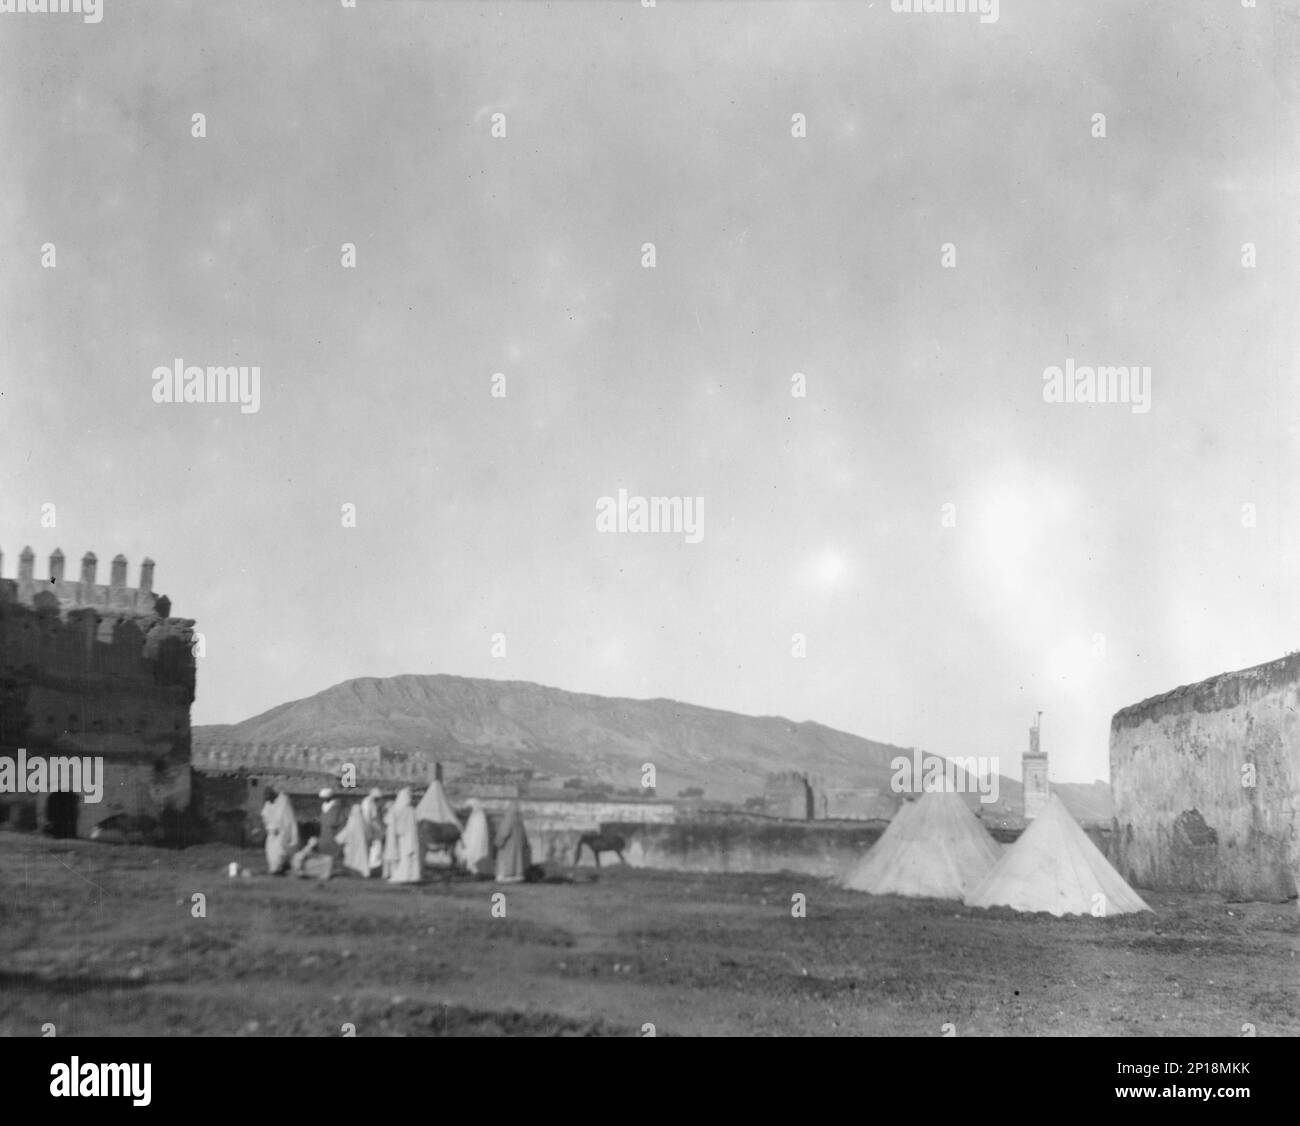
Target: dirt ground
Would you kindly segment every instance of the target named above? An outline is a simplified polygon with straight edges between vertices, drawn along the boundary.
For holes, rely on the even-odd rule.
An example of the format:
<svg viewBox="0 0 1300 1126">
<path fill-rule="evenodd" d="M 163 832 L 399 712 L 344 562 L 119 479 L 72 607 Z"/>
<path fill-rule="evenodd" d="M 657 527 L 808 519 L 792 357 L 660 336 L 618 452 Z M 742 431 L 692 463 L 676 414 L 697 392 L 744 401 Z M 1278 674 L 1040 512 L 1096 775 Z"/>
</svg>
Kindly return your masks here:
<svg viewBox="0 0 1300 1126">
<path fill-rule="evenodd" d="M 643 1035 L 707 1035 L 942 1034 L 946 1023 L 959 1035 L 1238 1035 L 1249 1024 L 1261 1035 L 1300 1035 L 1300 921 L 1295 902 L 1232 904 L 1210 896 L 1149 893 L 1156 915 L 1065 920 L 968 909 L 956 904 L 863 896 L 799 875 L 703 876 L 612 867 L 555 874 L 555 882 L 505 886 L 435 875 L 417 888 L 349 878 L 320 881 L 267 877 L 261 854 L 216 845 L 179 851 L 50 839 L 0 831 L 0 1035 L 39 1035 L 47 1022 L 66 1035 L 342 1035 L 442 1034 Z M 235 859 L 255 873 L 251 879 L 228 879 L 225 866 Z M 795 894 L 806 896 L 806 918 L 792 917 Z M 505 894 L 505 918 L 492 916 L 496 893 Z M 194 894 L 205 896 L 206 917 L 194 917 Z"/>
</svg>

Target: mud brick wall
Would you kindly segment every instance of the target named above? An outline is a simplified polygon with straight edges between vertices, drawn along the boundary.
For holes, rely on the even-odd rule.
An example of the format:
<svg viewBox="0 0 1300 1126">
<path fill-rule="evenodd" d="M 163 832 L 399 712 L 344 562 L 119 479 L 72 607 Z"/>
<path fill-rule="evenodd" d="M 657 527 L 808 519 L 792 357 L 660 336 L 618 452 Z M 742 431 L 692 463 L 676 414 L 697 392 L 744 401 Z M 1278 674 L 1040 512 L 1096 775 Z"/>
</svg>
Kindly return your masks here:
<svg viewBox="0 0 1300 1126">
<path fill-rule="evenodd" d="M 1111 848 L 1117 868 L 1137 887 L 1213 891 L 1240 898 L 1278 899 L 1295 894 L 1300 854 L 1300 653 L 1286 658 L 1191 685 L 1123 709 L 1112 718 L 1110 745 L 1111 779 L 1115 812 Z M 1247 786 L 1247 768 L 1253 770 L 1255 786 Z"/>
<path fill-rule="evenodd" d="M 630 866 L 689 872 L 796 872 L 822 877 L 837 877 L 857 863 L 883 831 L 885 822 L 809 822 L 799 823 L 734 819 L 714 822 L 698 821 L 666 825 L 609 824 L 604 828 L 625 837 L 629 844 L 625 856 Z"/>
<path fill-rule="evenodd" d="M 531 847 L 533 862 L 538 864 L 571 865 L 579 839 L 585 833 L 598 832 L 606 822 L 625 822 L 631 825 L 672 823 L 678 814 L 671 802 L 600 802 L 529 799 L 488 798 L 479 800 L 488 815 L 494 834 L 501 819 L 512 805 L 518 804 Z M 462 803 L 460 795 L 453 791 L 449 796 L 458 808 Z M 584 849 L 583 866 L 594 864 L 589 852 Z M 618 861 L 610 854 L 602 858 L 602 863 Z"/>
<path fill-rule="evenodd" d="M 103 802 L 79 805 L 77 835 L 86 835 L 100 820 L 118 813 L 158 817 L 164 810 L 181 811 L 190 805 L 190 709 L 195 693 L 196 664 L 192 650 L 194 621 L 169 617 L 170 600 L 153 595 L 153 561 L 143 562 L 139 587 L 126 586 L 127 561 L 119 555 L 112 562 L 109 585 L 96 583 L 97 561 L 92 552 L 82 557 L 79 581 L 66 580 L 64 556 L 56 550 L 49 559 L 49 578 L 36 579 L 31 550 L 22 551 L 17 580 L 0 578 L 0 754 L 15 760 L 21 747 L 29 758 L 70 755 L 103 757 L 106 768 Z M 2 800 L 30 804 L 36 795 L 6 795 Z M 44 816 L 45 796 L 36 801 L 39 816 Z"/>
</svg>

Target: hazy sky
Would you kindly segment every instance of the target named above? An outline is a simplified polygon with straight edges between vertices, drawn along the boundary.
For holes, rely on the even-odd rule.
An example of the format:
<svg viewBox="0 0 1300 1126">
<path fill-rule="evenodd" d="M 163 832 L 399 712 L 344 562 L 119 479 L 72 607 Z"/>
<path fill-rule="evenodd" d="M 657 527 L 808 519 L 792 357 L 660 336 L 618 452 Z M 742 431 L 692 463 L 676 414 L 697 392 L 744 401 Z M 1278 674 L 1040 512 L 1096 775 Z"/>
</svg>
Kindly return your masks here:
<svg viewBox="0 0 1300 1126">
<path fill-rule="evenodd" d="M 996 24 L 968 15 L 894 14 L 888 4 L 589 0 L 573 3 L 106 3 L 97 26 L 72 15 L 0 14 L 0 549 L 10 578 L 23 544 L 47 553 L 115 555 L 157 559 L 157 587 L 205 636 L 194 722 L 232 722 L 351 677 L 444 672 L 778 714 L 947 754 L 998 755 L 1014 776 L 1037 708 L 1057 779 L 1106 778 L 1109 716 L 1139 698 L 1300 647 L 1300 397 L 1297 393 L 1297 3 L 1004 1 Z M 1067 363 L 1150 366 L 1152 408 L 1043 401 L 1043 369 Z M 703 497 L 703 536 L 598 533 L 597 500 L 623 488 L 635 496 Z M 260 366 L 260 407 L 153 401 L 153 369 L 184 364 Z M 341 266 L 342 243 L 357 245 L 356 269 Z"/>
</svg>

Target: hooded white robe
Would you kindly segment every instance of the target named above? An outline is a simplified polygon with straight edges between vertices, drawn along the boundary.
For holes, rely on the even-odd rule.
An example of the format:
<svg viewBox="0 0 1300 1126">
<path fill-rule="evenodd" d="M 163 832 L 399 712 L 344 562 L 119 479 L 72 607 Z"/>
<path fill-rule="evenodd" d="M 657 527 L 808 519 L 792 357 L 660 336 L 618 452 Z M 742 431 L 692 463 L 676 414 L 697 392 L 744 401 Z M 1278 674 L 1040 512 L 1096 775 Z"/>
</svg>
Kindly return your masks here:
<svg viewBox="0 0 1300 1126">
<path fill-rule="evenodd" d="M 492 875 L 492 848 L 490 832 L 486 813 L 476 798 L 470 801 L 471 811 L 458 846 L 458 855 L 469 872 L 479 875 Z"/>
<path fill-rule="evenodd" d="M 354 871 L 363 877 L 370 877 L 369 846 L 363 814 L 359 805 L 353 805 L 343 830 L 337 834 L 335 839 L 342 848 L 342 862 L 345 867 Z"/>
<path fill-rule="evenodd" d="M 397 883 L 419 883 L 421 875 L 420 843 L 415 811 L 411 804 L 411 790 L 404 787 L 398 794 L 391 810 L 385 845 L 384 859 L 389 869 L 389 881 Z"/>
<path fill-rule="evenodd" d="M 269 873 L 277 874 L 284 870 L 299 844 L 299 836 L 296 818 L 287 794 L 279 793 L 274 802 L 265 803 L 261 814 L 266 832 L 265 848 Z"/>
<path fill-rule="evenodd" d="M 497 851 L 495 869 L 497 882 L 522 882 L 531 863 L 531 849 L 526 833 L 520 806 L 516 802 L 508 811 L 498 831 L 495 843 Z"/>
<path fill-rule="evenodd" d="M 382 867 L 386 829 L 379 805 L 380 796 L 378 790 L 372 790 L 362 801 L 360 807 L 369 846 L 368 862 L 371 870 L 376 870 Z"/>
</svg>

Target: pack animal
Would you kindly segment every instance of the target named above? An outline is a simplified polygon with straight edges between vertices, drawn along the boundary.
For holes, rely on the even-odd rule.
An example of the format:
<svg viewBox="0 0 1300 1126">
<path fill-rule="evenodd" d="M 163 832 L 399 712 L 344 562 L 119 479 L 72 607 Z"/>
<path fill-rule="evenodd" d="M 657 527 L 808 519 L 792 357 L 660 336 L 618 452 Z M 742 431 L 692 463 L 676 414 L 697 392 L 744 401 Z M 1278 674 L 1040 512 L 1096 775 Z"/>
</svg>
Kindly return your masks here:
<svg viewBox="0 0 1300 1126">
<path fill-rule="evenodd" d="M 583 847 L 591 849 L 597 869 L 601 866 L 600 856 L 601 852 L 614 852 L 622 863 L 627 864 L 622 852 L 626 845 L 625 838 L 611 833 L 589 833 L 581 835 L 575 851 L 574 864 L 575 868 L 580 861 Z"/>
<path fill-rule="evenodd" d="M 461 837 L 461 827 L 445 823 L 420 821 L 418 825 L 422 852 L 422 856 L 430 852 L 445 852 L 449 860 L 446 877 L 449 881 L 456 864 L 454 850 Z"/>
</svg>

